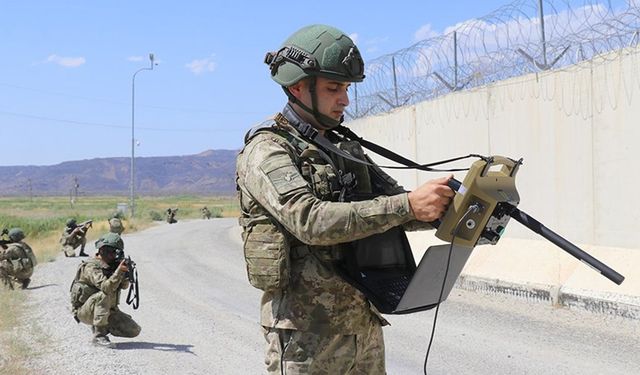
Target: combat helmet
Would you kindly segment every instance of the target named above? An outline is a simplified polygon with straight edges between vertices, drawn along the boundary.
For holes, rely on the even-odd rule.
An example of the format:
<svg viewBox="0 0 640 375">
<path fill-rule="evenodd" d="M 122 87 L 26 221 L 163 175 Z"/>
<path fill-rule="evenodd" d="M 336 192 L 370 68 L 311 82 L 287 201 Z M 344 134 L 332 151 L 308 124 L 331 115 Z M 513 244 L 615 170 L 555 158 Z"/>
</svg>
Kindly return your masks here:
<svg viewBox="0 0 640 375">
<path fill-rule="evenodd" d="M 77 223 L 75 219 L 71 218 L 72 219 L 67 220 L 66 225 L 67 227 L 71 228 L 75 228 L 77 227 Z"/>
<path fill-rule="evenodd" d="M 22 229 L 20 228 L 13 228 L 9 230 L 8 235 L 9 239 L 14 242 L 18 242 L 22 240 L 26 237 Z"/>
<path fill-rule="evenodd" d="M 109 232 L 103 235 L 95 242 L 95 246 L 98 250 L 103 247 L 106 246 L 120 250 L 124 250 L 124 243 L 120 235 L 116 233 Z"/>
<path fill-rule="evenodd" d="M 287 39 L 278 51 L 266 53 L 265 63 L 269 65 L 272 79 L 281 85 L 290 100 L 312 115 L 324 129 L 330 129 L 339 125 L 343 120 L 337 121 L 317 111 L 316 76 L 343 82 L 360 82 L 365 78 L 364 71 L 364 63 L 358 48 L 350 37 L 343 32 L 331 26 L 325 25 L 311 25 L 298 30 Z M 303 104 L 292 95 L 287 88 L 292 85 L 307 77 L 311 77 L 309 88 L 312 100 L 312 109 Z"/>
</svg>

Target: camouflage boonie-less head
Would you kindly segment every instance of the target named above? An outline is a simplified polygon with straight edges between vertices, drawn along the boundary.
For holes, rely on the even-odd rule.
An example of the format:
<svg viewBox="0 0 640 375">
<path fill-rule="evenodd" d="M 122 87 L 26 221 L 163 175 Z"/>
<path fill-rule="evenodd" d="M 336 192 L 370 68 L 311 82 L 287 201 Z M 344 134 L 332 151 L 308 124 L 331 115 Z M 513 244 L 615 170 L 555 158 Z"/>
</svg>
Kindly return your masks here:
<svg viewBox="0 0 640 375">
<path fill-rule="evenodd" d="M 13 228 L 8 232 L 8 236 L 11 241 L 18 242 L 25 238 L 25 235 L 22 229 L 18 228 Z"/>
<path fill-rule="evenodd" d="M 125 249 L 123 241 L 119 235 L 115 233 L 110 232 L 101 236 L 95 243 L 96 250 L 104 246 L 107 246 L 121 250 Z"/>
</svg>

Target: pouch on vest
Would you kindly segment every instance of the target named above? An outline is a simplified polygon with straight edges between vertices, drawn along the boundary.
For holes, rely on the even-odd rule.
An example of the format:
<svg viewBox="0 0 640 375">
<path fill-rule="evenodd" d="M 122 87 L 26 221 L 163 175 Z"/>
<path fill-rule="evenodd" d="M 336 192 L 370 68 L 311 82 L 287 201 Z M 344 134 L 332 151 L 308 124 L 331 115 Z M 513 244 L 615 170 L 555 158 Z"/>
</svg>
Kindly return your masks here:
<svg viewBox="0 0 640 375">
<path fill-rule="evenodd" d="M 12 265 L 13 271 L 13 272 L 17 273 L 21 272 L 25 270 L 25 267 L 22 261 L 22 258 L 18 259 L 11 259 L 10 261 Z"/>
<path fill-rule="evenodd" d="M 253 286 L 264 291 L 273 291 L 287 288 L 289 280 L 290 246 L 284 234 L 273 223 L 261 223 L 249 227 L 243 232 L 244 248 L 244 254 L 249 282 Z"/>
<path fill-rule="evenodd" d="M 73 312 L 75 316 L 75 311 L 81 307 L 88 299 L 92 295 L 98 292 L 100 290 L 93 286 L 88 285 L 79 281 L 80 276 L 81 272 L 84 267 L 86 263 L 84 262 L 79 265 L 79 266 L 74 279 L 70 287 L 70 300 Z"/>
<path fill-rule="evenodd" d="M 31 248 L 28 247 L 24 249 L 27 256 L 31 263 L 31 266 L 32 268 L 36 266 L 37 265 L 37 261 L 36 257 Z"/>
<path fill-rule="evenodd" d="M 382 193 L 375 191 L 372 182 L 372 178 L 370 173 L 369 166 L 347 159 L 335 154 L 331 155 L 339 169 L 345 175 L 350 174 L 354 177 L 355 181 L 349 186 L 345 201 L 349 202 L 366 200 L 374 198 Z M 347 152 L 354 157 L 362 160 L 367 163 L 371 162 L 366 157 L 360 144 L 355 141 L 342 141 L 337 145 L 339 149 Z"/>
<path fill-rule="evenodd" d="M 71 286 L 70 291 L 70 298 L 72 307 L 74 311 L 81 307 L 88 299 L 92 295 L 100 291 L 94 287 L 74 280 Z"/>
</svg>

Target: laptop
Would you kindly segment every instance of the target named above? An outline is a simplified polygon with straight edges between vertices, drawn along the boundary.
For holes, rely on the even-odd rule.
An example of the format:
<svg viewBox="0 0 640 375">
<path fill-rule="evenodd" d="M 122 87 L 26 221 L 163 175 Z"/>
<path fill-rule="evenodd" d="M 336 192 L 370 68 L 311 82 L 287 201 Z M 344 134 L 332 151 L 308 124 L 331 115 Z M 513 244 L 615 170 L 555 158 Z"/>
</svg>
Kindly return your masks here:
<svg viewBox="0 0 640 375">
<path fill-rule="evenodd" d="M 386 314 L 404 314 L 431 309 L 438 304 L 450 249 L 452 253 L 449 269 L 442 294 L 442 301 L 446 300 L 469 257 L 473 249 L 457 245 L 446 244 L 430 246 L 416 268 L 414 259 L 406 235 L 401 227 L 396 227 L 382 234 L 372 236 L 355 242 L 353 254 L 348 264 L 349 271 L 345 278 L 366 295 L 379 311 Z"/>
</svg>

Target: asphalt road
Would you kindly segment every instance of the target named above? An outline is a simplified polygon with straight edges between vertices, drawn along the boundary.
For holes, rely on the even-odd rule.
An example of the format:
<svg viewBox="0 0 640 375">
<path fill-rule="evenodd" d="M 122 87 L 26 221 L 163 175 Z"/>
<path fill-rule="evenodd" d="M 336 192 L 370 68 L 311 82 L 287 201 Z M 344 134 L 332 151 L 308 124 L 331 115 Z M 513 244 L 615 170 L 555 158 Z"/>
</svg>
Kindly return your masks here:
<svg viewBox="0 0 640 375">
<path fill-rule="evenodd" d="M 137 262 L 140 284 L 140 308 L 134 311 L 122 301 L 121 309 L 130 314 L 142 327 L 142 333 L 134 339 L 112 338 L 118 344 L 115 349 L 95 348 L 90 343 L 90 328 L 75 323 L 70 314 L 68 289 L 80 259 L 59 257 L 53 262 L 38 266 L 27 294 L 29 310 L 25 326 L 18 332 L 29 344 L 36 355 L 26 360 L 31 372 L 39 374 L 263 374 L 263 340 L 258 323 L 260 292 L 249 285 L 246 278 L 236 219 L 214 219 L 159 225 L 144 231 L 125 236 L 125 251 Z M 640 322 L 554 308 L 545 304 L 523 301 L 513 297 L 489 296 L 454 289 L 448 301 L 442 304 L 427 369 L 429 374 L 599 374 L 640 374 Z M 434 314 L 433 310 L 416 314 L 388 317 L 392 326 L 384 328 L 388 374 L 421 374 Z"/>
</svg>

